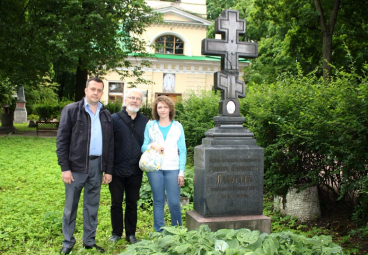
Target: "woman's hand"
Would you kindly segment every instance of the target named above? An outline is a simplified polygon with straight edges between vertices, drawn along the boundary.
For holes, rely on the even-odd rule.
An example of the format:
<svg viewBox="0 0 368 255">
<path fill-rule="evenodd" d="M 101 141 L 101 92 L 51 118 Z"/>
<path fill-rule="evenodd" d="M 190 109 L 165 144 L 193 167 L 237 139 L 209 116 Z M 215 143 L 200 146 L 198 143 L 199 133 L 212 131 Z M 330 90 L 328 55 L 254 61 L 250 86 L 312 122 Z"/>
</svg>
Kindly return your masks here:
<svg viewBox="0 0 368 255">
<path fill-rule="evenodd" d="M 184 177 L 182 176 L 178 176 L 178 186 L 181 187 L 184 185 Z"/>
<path fill-rule="evenodd" d="M 162 154 L 164 151 L 164 147 L 162 146 L 157 143 L 152 143 L 151 146 L 151 148 L 155 149 L 156 151 Z"/>
</svg>

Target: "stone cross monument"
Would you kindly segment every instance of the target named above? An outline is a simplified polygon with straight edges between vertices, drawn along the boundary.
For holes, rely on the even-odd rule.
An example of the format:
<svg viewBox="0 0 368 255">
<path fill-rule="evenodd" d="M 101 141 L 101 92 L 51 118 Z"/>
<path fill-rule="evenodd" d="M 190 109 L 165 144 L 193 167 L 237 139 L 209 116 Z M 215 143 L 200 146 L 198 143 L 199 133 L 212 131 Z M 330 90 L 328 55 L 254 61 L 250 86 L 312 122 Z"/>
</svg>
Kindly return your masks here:
<svg viewBox="0 0 368 255">
<path fill-rule="evenodd" d="M 262 215 L 263 209 L 263 184 L 264 162 L 264 150 L 257 145 L 252 133 L 242 125 L 245 119 L 239 113 L 239 104 L 238 97 L 245 97 L 245 83 L 238 80 L 239 74 L 238 63 L 239 57 L 254 58 L 258 56 L 258 47 L 256 43 L 240 42 L 239 35 L 245 34 L 245 20 L 239 19 L 239 12 L 235 10 L 224 10 L 221 15 L 215 21 L 215 32 L 222 34 L 222 39 L 203 39 L 202 44 L 202 54 L 221 56 L 221 71 L 214 74 L 214 80 L 215 88 L 221 90 L 221 100 L 219 104 L 219 116 L 214 117 L 215 127 L 207 131 L 201 145 L 195 147 L 194 158 L 194 211 L 188 211 L 186 222 L 188 230 L 196 229 L 202 224 L 206 224 L 214 231 L 223 228 L 242 228 L 257 229 L 263 232 L 270 233 L 271 222 L 269 217 Z"/>
<path fill-rule="evenodd" d="M 204 39 L 202 42 L 202 55 L 212 55 L 221 56 L 221 71 L 215 73 L 215 89 L 219 89 L 222 90 L 222 99 L 220 103 L 220 115 L 229 116 L 239 115 L 239 104 L 238 97 L 245 97 L 244 87 L 245 88 L 244 82 L 238 80 L 239 72 L 238 63 L 239 57 L 254 58 L 258 56 L 258 46 L 256 43 L 242 42 L 239 41 L 239 35 L 245 34 L 246 25 L 245 20 L 239 19 L 239 12 L 232 10 L 225 10 L 220 17 L 215 20 L 215 32 L 221 34 L 222 39 Z"/>
</svg>

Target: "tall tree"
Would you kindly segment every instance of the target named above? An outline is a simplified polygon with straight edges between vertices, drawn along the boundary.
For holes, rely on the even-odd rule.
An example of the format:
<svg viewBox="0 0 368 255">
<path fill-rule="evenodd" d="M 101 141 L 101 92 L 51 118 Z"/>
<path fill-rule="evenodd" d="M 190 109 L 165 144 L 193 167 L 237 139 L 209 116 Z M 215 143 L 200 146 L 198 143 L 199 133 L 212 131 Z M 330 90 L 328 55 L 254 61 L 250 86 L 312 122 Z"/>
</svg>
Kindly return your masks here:
<svg viewBox="0 0 368 255">
<path fill-rule="evenodd" d="M 140 54 L 138 56 L 148 56 L 145 52 L 146 43 L 138 38 L 143 33 L 146 27 L 155 22 L 159 21 L 159 15 L 154 12 L 143 0 L 111 0 L 107 1 L 89 0 L 79 0 L 77 1 L 68 1 L 66 5 L 59 12 L 57 18 L 61 24 L 59 32 L 62 41 L 58 40 L 56 46 L 58 53 L 58 57 L 56 60 L 59 70 L 64 71 L 73 71 L 76 77 L 75 92 L 75 100 L 79 100 L 83 97 L 85 84 L 88 75 L 102 76 L 108 71 L 114 70 L 118 72 L 123 76 L 128 76 L 127 68 L 133 67 L 126 59 L 130 53 Z M 139 67 L 135 67 L 134 75 L 140 76 Z"/>
<path fill-rule="evenodd" d="M 334 0 L 334 5 L 332 10 L 330 16 L 329 20 L 326 19 L 326 14 L 320 0 L 314 0 L 315 6 L 318 13 L 320 17 L 320 24 L 323 40 L 323 76 L 325 80 L 330 76 L 331 72 L 331 67 L 328 63 L 332 63 L 332 42 L 333 34 L 337 19 L 338 13 L 340 6 L 340 0 Z"/>
<path fill-rule="evenodd" d="M 88 74 L 100 76 L 111 70 L 117 70 L 124 76 L 129 72 L 120 71 L 133 66 L 127 59 L 129 53 L 135 52 L 141 56 L 145 56 L 145 42 L 138 38 L 149 24 L 160 20 L 158 15 L 142 0 L 56 0 L 0 0 L 0 76 L 1 80 L 7 80 L 14 85 L 24 85 L 38 82 L 46 76 L 53 77 L 53 68 L 62 73 L 74 73 L 76 77 L 76 100 L 80 99 L 84 93 L 84 86 Z M 141 75 L 140 68 L 136 67 L 133 74 Z"/>
<path fill-rule="evenodd" d="M 49 0 L 30 1 L 31 0 L 19 0 L 15 1 L 9 0 L 0 0 L 0 7 L 0 85 L 3 91 L 11 95 L 17 86 L 37 84 L 45 76 L 49 75 L 51 70 L 52 53 L 52 48 L 48 42 L 57 39 L 53 29 L 54 23 L 50 14 L 45 11 L 48 7 L 50 2 Z M 0 100 L 0 104 L 10 100 L 2 93 Z M 14 87 L 9 90 L 9 86 Z"/>
<path fill-rule="evenodd" d="M 326 78 L 331 71 L 329 64 L 331 64 L 339 68 L 347 67 L 352 60 L 357 66 L 361 66 L 367 58 L 367 53 L 368 45 L 367 40 L 368 32 L 367 28 L 368 22 L 367 15 L 363 10 L 368 9 L 368 2 L 364 0 L 347 1 L 333 0 L 282 0 L 278 1 L 266 0 L 254 0 L 255 10 L 257 10 L 250 14 L 254 23 L 262 24 L 266 22 L 272 22 L 275 27 L 283 34 L 278 34 L 279 39 L 283 41 L 285 53 L 291 57 L 300 64 L 304 72 L 307 73 L 319 66 L 321 75 L 323 69 Z M 265 34 L 263 38 L 269 38 L 273 35 Z"/>
</svg>

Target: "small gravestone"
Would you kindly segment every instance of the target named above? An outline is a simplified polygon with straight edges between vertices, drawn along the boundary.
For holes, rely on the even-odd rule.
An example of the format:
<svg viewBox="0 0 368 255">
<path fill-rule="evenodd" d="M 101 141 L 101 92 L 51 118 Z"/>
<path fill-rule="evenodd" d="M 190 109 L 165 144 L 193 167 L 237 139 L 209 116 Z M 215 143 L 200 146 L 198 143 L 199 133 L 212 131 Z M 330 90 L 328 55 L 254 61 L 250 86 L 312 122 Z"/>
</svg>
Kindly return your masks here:
<svg viewBox="0 0 368 255">
<path fill-rule="evenodd" d="M 26 99 L 25 101 L 24 87 L 22 85 L 18 90 L 17 96 L 16 107 L 15 111 L 14 112 L 14 123 L 23 123 L 27 122 Z"/>
<path fill-rule="evenodd" d="M 2 107 L 1 121 L 0 134 L 7 134 L 16 132 L 18 130 L 14 127 L 13 122 L 13 117 L 14 115 L 9 105 L 6 105 Z"/>
<path fill-rule="evenodd" d="M 253 133 L 243 127 L 244 119 L 239 113 L 239 104 L 238 97 L 245 97 L 245 83 L 238 80 L 239 73 L 238 66 L 239 57 L 254 58 L 258 56 L 258 47 L 256 43 L 240 42 L 239 35 L 245 34 L 245 20 L 239 19 L 239 12 L 235 10 L 224 10 L 221 16 L 215 20 L 215 30 L 222 35 L 222 39 L 203 39 L 202 44 L 202 54 L 221 56 L 221 71 L 214 74 L 214 82 L 215 88 L 221 90 L 221 100 L 219 104 L 219 116 L 214 117 L 215 127 L 207 131 L 201 145 L 195 147 L 194 158 L 194 211 L 187 211 L 186 225 L 189 230 L 195 229 L 204 224 L 208 225 L 212 231 L 225 228 L 231 229 L 248 228 L 254 230 L 256 229 L 266 233 L 270 233 L 271 221 L 269 217 L 263 215 L 263 185 L 264 163 L 264 149 L 256 145 Z"/>
</svg>

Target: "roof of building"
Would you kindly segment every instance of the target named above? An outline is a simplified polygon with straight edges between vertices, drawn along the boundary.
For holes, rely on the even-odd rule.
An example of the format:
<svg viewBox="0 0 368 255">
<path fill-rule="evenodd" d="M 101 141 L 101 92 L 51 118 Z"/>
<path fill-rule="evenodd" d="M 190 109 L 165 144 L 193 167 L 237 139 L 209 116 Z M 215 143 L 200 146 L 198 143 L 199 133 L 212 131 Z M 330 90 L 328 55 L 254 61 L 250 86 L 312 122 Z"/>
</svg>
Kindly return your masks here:
<svg viewBox="0 0 368 255">
<path fill-rule="evenodd" d="M 168 54 L 152 54 L 153 58 L 166 59 L 186 60 L 203 61 L 221 61 L 221 57 L 217 56 L 188 56 L 184 55 Z M 252 63 L 247 60 L 248 59 L 243 58 L 239 58 L 239 62 L 244 63 Z"/>
</svg>

